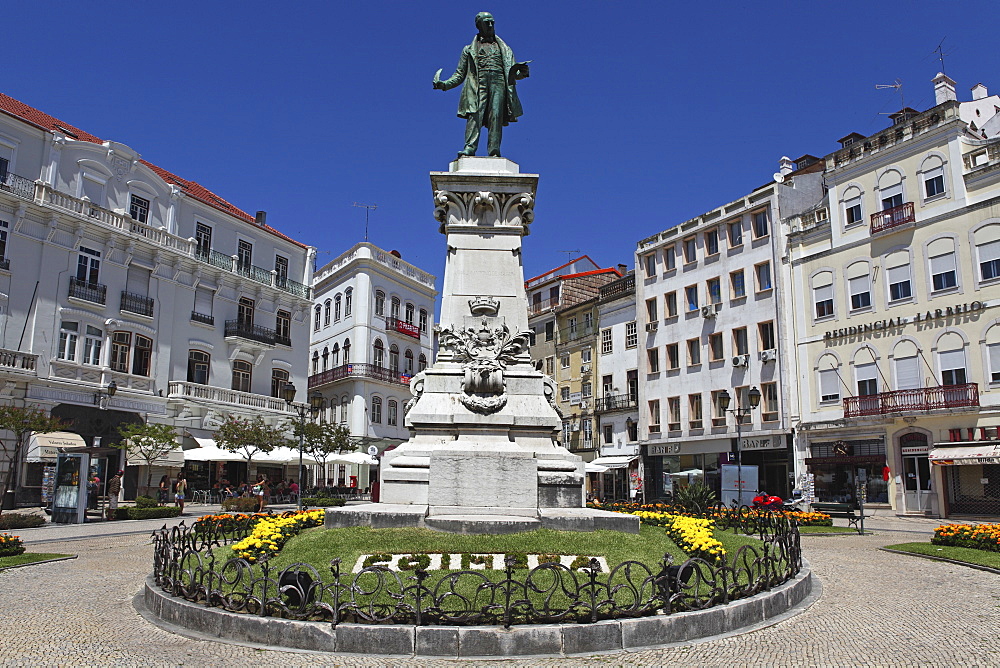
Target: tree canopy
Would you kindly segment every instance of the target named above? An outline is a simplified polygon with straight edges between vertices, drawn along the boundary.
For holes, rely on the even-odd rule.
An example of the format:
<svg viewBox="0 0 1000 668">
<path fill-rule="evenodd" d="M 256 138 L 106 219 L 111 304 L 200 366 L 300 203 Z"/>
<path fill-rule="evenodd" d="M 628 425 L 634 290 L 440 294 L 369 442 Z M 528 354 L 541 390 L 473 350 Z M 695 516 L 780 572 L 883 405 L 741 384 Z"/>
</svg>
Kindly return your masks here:
<svg viewBox="0 0 1000 668">
<path fill-rule="evenodd" d="M 249 464 L 253 456 L 259 453 L 269 453 L 278 447 L 291 445 L 286 436 L 285 428 L 281 426 L 274 426 L 266 423 L 262 417 L 258 415 L 248 419 L 230 415 L 214 433 L 214 439 L 219 447 L 226 450 L 244 456 Z"/>
</svg>

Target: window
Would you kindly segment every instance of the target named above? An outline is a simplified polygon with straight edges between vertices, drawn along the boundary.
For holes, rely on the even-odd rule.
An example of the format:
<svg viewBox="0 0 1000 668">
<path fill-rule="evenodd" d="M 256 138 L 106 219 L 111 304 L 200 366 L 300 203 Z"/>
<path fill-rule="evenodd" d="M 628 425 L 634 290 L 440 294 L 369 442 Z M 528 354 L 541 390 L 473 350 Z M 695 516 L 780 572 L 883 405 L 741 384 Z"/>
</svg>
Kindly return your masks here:
<svg viewBox="0 0 1000 668">
<path fill-rule="evenodd" d="M 344 314 L 345 318 L 352 316 L 352 308 L 353 288 L 347 288 L 345 291 Z"/>
<path fill-rule="evenodd" d="M 699 310 L 698 290 L 696 285 L 685 287 L 685 295 L 688 312 Z"/>
<path fill-rule="evenodd" d="M 384 366 L 384 345 L 380 339 L 376 339 L 373 345 L 373 365 L 380 368 Z"/>
<path fill-rule="evenodd" d="M 637 347 L 638 342 L 637 329 L 637 322 L 632 321 L 625 324 L 625 347 L 628 349 Z"/>
<path fill-rule="evenodd" d="M 757 286 L 757 292 L 763 292 L 772 289 L 770 262 L 765 262 L 755 266 L 755 271 Z"/>
<path fill-rule="evenodd" d="M 406 323 L 410 324 L 414 324 L 415 308 L 412 303 L 406 303 L 404 311 L 404 318 Z"/>
<path fill-rule="evenodd" d="M 0 221 L 0 259 L 9 257 L 6 248 L 7 244 L 8 232 L 7 233 L 8 223 L 5 221 Z"/>
<path fill-rule="evenodd" d="M 85 331 L 83 361 L 84 364 L 97 365 L 101 365 L 101 352 L 103 340 L 103 330 L 87 325 Z"/>
<path fill-rule="evenodd" d="M 395 320 L 399 320 L 400 316 L 400 309 L 401 303 L 398 297 L 392 297 L 390 300 L 390 317 Z"/>
<path fill-rule="evenodd" d="M 237 250 L 237 270 L 245 273 L 249 273 L 252 262 L 252 254 L 253 248 L 251 243 L 244 240 L 239 240 Z"/>
<path fill-rule="evenodd" d="M 937 167 L 930 170 L 924 174 L 924 180 L 925 198 L 928 199 L 944 194 L 945 189 L 944 184 L 943 167 Z"/>
<path fill-rule="evenodd" d="M 592 396 L 592 386 L 591 382 L 581 383 L 581 397 L 586 400 Z"/>
<path fill-rule="evenodd" d="M 322 370 L 326 372 L 329 368 L 329 357 L 330 355 L 328 347 L 324 347 L 321 357 L 322 357 Z"/>
<path fill-rule="evenodd" d="M 852 310 L 866 309 L 871 307 L 870 281 L 869 277 L 866 273 L 865 275 L 859 276 L 849 279 L 851 306 Z"/>
<path fill-rule="evenodd" d="M 921 389 L 922 385 L 920 366 L 920 359 L 916 354 L 904 356 L 901 355 L 894 358 L 893 362 L 895 374 L 895 390 Z"/>
<path fill-rule="evenodd" d="M 740 246 L 743 244 L 742 235 L 742 220 L 737 220 L 728 224 L 728 229 L 729 245 L 731 248 Z"/>
<path fill-rule="evenodd" d="M 319 331 L 321 327 L 322 306 L 316 304 L 314 311 L 314 331 Z"/>
<path fill-rule="evenodd" d="M 760 350 L 769 350 L 776 349 L 776 344 L 774 322 L 772 321 L 758 323 L 758 337 L 760 346 Z"/>
<path fill-rule="evenodd" d="M 939 352 L 938 354 L 942 377 L 942 385 L 948 386 L 957 385 L 965 385 L 967 381 L 964 349 L 960 348 L 956 350 L 944 351 Z"/>
<path fill-rule="evenodd" d="M 150 205 L 149 200 L 137 196 L 133 194 L 134 195 L 130 195 L 130 205 L 129 210 L 131 218 L 136 221 L 144 224 L 148 222 L 148 217 Z"/>
<path fill-rule="evenodd" d="M 593 447 L 593 422 L 591 418 L 586 418 L 582 420 L 582 426 L 584 447 Z"/>
<path fill-rule="evenodd" d="M 711 392 L 712 420 L 712 427 L 724 427 L 726 424 L 726 411 L 722 409 L 720 399 L 723 391 L 720 390 Z"/>
<path fill-rule="evenodd" d="M 816 319 L 820 319 L 833 316 L 834 314 L 834 300 L 833 273 L 828 271 L 816 274 L 813 278 L 813 299 Z"/>
<path fill-rule="evenodd" d="M 341 399 L 340 410 L 340 422 L 346 424 L 348 419 L 349 398 L 346 395 Z"/>
<path fill-rule="evenodd" d="M 730 275 L 731 295 L 733 299 L 739 299 L 746 296 L 744 273 L 742 269 L 732 272 Z"/>
<path fill-rule="evenodd" d="M 545 323 L 545 341 L 552 341 L 554 338 L 554 321 L 550 321 Z"/>
<path fill-rule="evenodd" d="M 713 229 L 706 231 L 704 235 L 704 239 L 706 251 L 706 255 L 709 256 L 717 255 L 719 252 L 719 233 L 718 228 L 713 228 Z"/>
<path fill-rule="evenodd" d="M 724 354 L 723 335 L 720 333 L 714 333 L 709 335 L 709 343 L 710 357 L 711 361 L 720 361 L 724 359 Z"/>
<path fill-rule="evenodd" d="M 988 351 L 990 375 L 990 383 L 1000 383 L 1000 343 L 994 343 L 987 346 Z"/>
<path fill-rule="evenodd" d="M 214 292 L 211 290 L 200 286 L 196 288 L 195 293 L 193 312 L 204 317 L 198 322 L 204 322 L 207 324 L 214 324 L 213 314 Z"/>
<path fill-rule="evenodd" d="M 593 312 L 586 312 L 584 315 L 584 322 L 585 334 L 593 331 L 594 317 Z"/>
<path fill-rule="evenodd" d="M 754 238 L 758 239 L 769 235 L 769 228 L 768 213 L 765 209 L 764 211 L 757 212 L 752 215 L 752 230 Z"/>
<path fill-rule="evenodd" d="M 332 367 L 337 368 L 340 364 L 339 360 L 340 354 L 340 348 L 338 343 L 334 343 L 334 344 L 331 350 L 331 363 Z"/>
<path fill-rule="evenodd" d="M 571 422 L 565 419 L 562 424 L 562 444 L 564 447 L 569 448 L 571 443 Z"/>
<path fill-rule="evenodd" d="M 239 299 L 238 306 L 238 321 L 241 326 L 252 326 L 254 322 L 255 308 L 255 301 L 244 297 Z"/>
<path fill-rule="evenodd" d="M 762 422 L 770 422 L 778 420 L 778 398 L 777 383 L 771 382 L 769 383 L 762 383 L 761 388 L 761 400 Z"/>
<path fill-rule="evenodd" d="M 314 374 L 319 373 L 319 355 L 318 351 L 314 351 L 312 358 L 312 373 Z"/>
<path fill-rule="evenodd" d="M 655 322 L 658 320 L 658 316 L 657 299 L 655 297 L 645 300 L 647 312 L 647 318 L 648 322 Z"/>
<path fill-rule="evenodd" d="M 664 272 L 674 270 L 676 265 L 675 250 L 675 246 L 671 245 L 662 249 L 664 261 Z"/>
<path fill-rule="evenodd" d="M 118 331 L 112 334 L 111 351 L 111 356 L 109 361 L 109 365 L 112 370 L 123 373 L 128 373 L 129 367 L 129 358 L 131 346 L 131 332 Z"/>
<path fill-rule="evenodd" d="M 650 425 L 648 429 L 652 432 L 656 433 L 660 431 L 660 404 L 659 400 L 648 401 L 649 421 Z"/>
<path fill-rule="evenodd" d="M 374 396 L 371 401 L 371 423 L 376 424 L 381 424 L 382 420 L 382 397 Z"/>
<path fill-rule="evenodd" d="M 592 348 L 585 348 L 581 350 L 581 363 L 586 364 L 591 363 L 592 359 Z"/>
<path fill-rule="evenodd" d="M 603 439 L 603 443 L 607 445 L 612 444 L 613 440 L 613 426 L 609 424 L 602 425 Z"/>
<path fill-rule="evenodd" d="M 887 268 L 887 280 L 889 291 L 889 298 L 891 302 L 905 300 L 911 298 L 912 294 L 910 278 L 910 269 L 909 264 L 904 264 Z M 905 253 L 901 253 L 902 257 L 906 257 Z"/>
<path fill-rule="evenodd" d="M 404 356 L 404 374 L 412 376 L 414 372 L 414 359 L 412 351 L 410 349 L 406 349 Z"/>
<path fill-rule="evenodd" d="M 665 312 L 665 317 L 676 317 L 678 313 L 677 306 L 677 295 L 675 291 L 664 294 Z"/>
<path fill-rule="evenodd" d="M 613 376 L 609 375 L 603 375 L 602 378 L 602 390 L 603 396 L 608 396 L 614 394 L 613 380 Z"/>
<path fill-rule="evenodd" d="M 687 340 L 686 344 L 688 357 L 688 366 L 695 366 L 701 364 L 701 348 L 700 339 L 696 338 Z"/>
<path fill-rule="evenodd" d="M 855 364 L 855 373 L 857 384 L 857 394 L 860 396 L 869 396 L 878 394 L 878 384 L 877 380 L 878 372 L 876 363 L 872 362 L 873 363 Z"/>
<path fill-rule="evenodd" d="M 977 257 L 979 264 L 981 280 L 986 282 L 1000 277 L 1000 225 L 990 224 L 975 231 L 974 236 Z"/>
<path fill-rule="evenodd" d="M 398 420 L 398 403 L 396 400 L 390 399 L 387 406 L 388 410 L 387 415 L 387 425 L 392 426 L 397 426 Z"/>
<path fill-rule="evenodd" d="M 655 373 L 659 372 L 659 359 L 658 348 L 647 349 L 648 371 L 650 373 Z"/>
<path fill-rule="evenodd" d="M 275 259 L 275 271 L 277 284 L 280 286 L 286 286 L 287 282 L 289 263 L 288 258 L 276 254 Z"/>
<path fill-rule="evenodd" d="M 860 195 L 856 197 L 845 201 L 845 221 L 847 226 L 849 226 L 863 222 L 862 201 Z"/>
<path fill-rule="evenodd" d="M 343 364 L 346 365 L 350 364 L 350 353 L 351 343 L 349 339 L 345 339 L 343 346 Z"/>
<path fill-rule="evenodd" d="M 697 242 L 696 237 L 691 237 L 683 240 L 683 247 L 685 263 L 692 263 L 697 261 Z"/>
<path fill-rule="evenodd" d="M 737 355 L 743 355 L 748 354 L 748 343 L 747 328 L 745 327 L 733 329 L 734 353 Z"/>
<path fill-rule="evenodd" d="M 555 360 L 554 356 L 549 356 L 545 358 L 544 362 L 545 374 L 550 377 L 554 376 Z"/>
<path fill-rule="evenodd" d="M 670 397 L 667 399 L 668 417 L 668 430 L 672 431 L 676 431 L 680 429 L 681 417 L 681 412 L 680 397 Z"/>
<path fill-rule="evenodd" d="M 212 228 L 201 223 L 196 223 L 196 232 L 195 236 L 196 242 L 196 254 L 203 258 L 207 258 L 210 254 L 212 243 Z"/>
<path fill-rule="evenodd" d="M 100 252 L 84 247 L 80 247 L 80 253 L 78 256 L 78 263 L 76 277 L 77 280 L 92 285 L 99 284 Z"/>
<path fill-rule="evenodd" d="M 342 296 L 338 293 L 334 298 L 334 311 L 333 318 L 334 322 L 338 322 L 341 318 L 342 306 Z"/>
<path fill-rule="evenodd" d="M 721 289 L 721 283 L 719 278 L 714 278 L 707 281 L 707 285 L 709 301 L 713 304 L 719 304 L 722 302 Z"/>
<path fill-rule="evenodd" d="M 418 372 L 427 369 L 427 358 L 425 354 L 420 354 L 418 358 Z"/>
<path fill-rule="evenodd" d="M 568 329 L 571 336 L 574 340 L 576 338 L 577 330 L 577 317 L 570 317 L 568 320 Z"/>
<path fill-rule="evenodd" d="M 394 373 L 399 373 L 399 350 L 397 344 L 391 344 L 389 350 L 389 369 Z"/>
<path fill-rule="evenodd" d="M 232 364 L 232 389 L 237 391 L 246 392 L 251 392 L 252 366 L 249 362 L 241 360 L 234 360 Z"/>
<path fill-rule="evenodd" d="M 187 381 L 198 384 L 207 385 L 209 380 L 210 366 L 210 354 L 199 350 L 190 350 L 188 358 L 187 377 Z"/>
<path fill-rule="evenodd" d="M 885 211 L 895 208 L 903 204 L 903 199 L 902 186 L 898 185 L 890 188 L 886 188 L 881 191 L 881 196 L 882 210 Z"/>
<path fill-rule="evenodd" d="M 136 335 L 132 371 L 132 375 L 149 376 L 151 369 L 151 358 L 153 343 L 150 338 L 140 335 Z"/>
<path fill-rule="evenodd" d="M 745 407 L 750 405 L 749 398 L 750 386 L 739 386 L 734 388 L 734 396 L 733 400 L 737 406 L 743 406 Z M 748 411 L 743 417 L 738 420 L 740 424 L 750 424 L 752 421 L 752 411 Z"/>
<path fill-rule="evenodd" d="M 332 300 L 328 299 L 324 302 L 324 327 L 330 326 L 331 321 L 332 311 Z"/>
<path fill-rule="evenodd" d="M 426 334 L 428 327 L 428 312 L 424 309 L 419 310 L 419 329 L 422 334 Z"/>
<path fill-rule="evenodd" d="M 677 370 L 679 367 L 679 344 L 675 343 L 673 344 L 669 344 L 665 346 L 667 366 L 668 370 Z"/>
<path fill-rule="evenodd" d="M 285 386 L 289 381 L 289 374 L 287 370 L 276 368 L 272 370 L 270 397 L 274 397 L 279 398 L 283 396 L 283 390 Z"/>
<path fill-rule="evenodd" d="M 563 353 L 560 357 L 560 365 L 562 369 L 568 369 L 570 366 L 570 353 Z"/>
<path fill-rule="evenodd" d="M 644 262 L 645 272 L 647 277 L 655 277 L 656 273 L 656 258 L 655 253 L 653 253 L 643 257 Z"/>
<path fill-rule="evenodd" d="M 824 369 L 819 371 L 819 382 L 821 402 L 834 402 L 840 400 L 840 380 L 836 369 Z"/>
<path fill-rule="evenodd" d="M 932 279 L 932 287 L 934 291 L 939 291 L 951 289 L 957 287 L 956 261 L 954 252 L 952 251 L 936 256 L 930 258 L 930 264 Z"/>
<path fill-rule="evenodd" d="M 702 395 L 700 394 L 691 394 L 689 397 L 689 429 L 699 429 L 703 428 Z"/>
<path fill-rule="evenodd" d="M 385 294 L 380 290 L 375 292 L 375 314 L 379 316 L 384 316 L 385 300 Z"/>
<path fill-rule="evenodd" d="M 560 397 L 561 401 L 566 402 L 570 401 L 570 388 L 567 386 L 562 386 L 560 389 Z"/>
<path fill-rule="evenodd" d="M 606 328 L 601 331 L 601 354 L 609 354 L 613 352 L 612 328 Z"/>
</svg>

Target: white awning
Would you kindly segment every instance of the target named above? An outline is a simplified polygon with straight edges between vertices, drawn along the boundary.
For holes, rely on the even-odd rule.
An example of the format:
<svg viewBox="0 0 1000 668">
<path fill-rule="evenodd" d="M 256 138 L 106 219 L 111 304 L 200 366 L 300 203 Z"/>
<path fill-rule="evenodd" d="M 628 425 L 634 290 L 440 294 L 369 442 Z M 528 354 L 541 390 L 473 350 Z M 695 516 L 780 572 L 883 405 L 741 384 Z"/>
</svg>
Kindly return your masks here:
<svg viewBox="0 0 1000 668">
<path fill-rule="evenodd" d="M 58 456 L 60 448 L 73 448 L 86 446 L 84 439 L 78 434 L 70 432 L 51 432 L 49 433 L 34 433 L 30 436 L 25 456 L 25 461 L 33 463 L 44 462 L 55 462 Z"/>
<path fill-rule="evenodd" d="M 590 464 L 604 467 L 610 469 L 627 468 L 629 464 L 637 459 L 639 455 L 624 456 L 626 455 L 620 455 L 618 456 L 613 456 L 599 457 L 593 460 Z"/>
<path fill-rule="evenodd" d="M 219 448 L 215 444 L 211 439 L 196 439 L 200 444 L 204 441 L 210 442 L 211 446 L 202 445 L 202 447 L 194 448 L 183 451 L 185 461 L 246 461 L 242 455 Z"/>
<path fill-rule="evenodd" d="M 371 465 L 373 462 L 373 458 L 366 453 L 354 452 L 341 455 L 335 455 L 327 460 L 327 464 Z"/>
<path fill-rule="evenodd" d="M 927 454 L 930 462 L 937 465 L 963 465 L 1000 464 L 1000 443 L 991 442 L 973 445 L 969 444 L 961 446 L 935 447 Z"/>
<path fill-rule="evenodd" d="M 588 462 L 584 464 L 586 473 L 603 473 L 610 469 L 609 468 L 592 462 Z"/>
<path fill-rule="evenodd" d="M 252 460 L 259 463 L 264 463 L 286 465 L 297 465 L 299 461 L 299 452 L 297 448 L 283 447 L 279 447 L 268 453 L 260 453 L 253 456 Z M 308 455 L 303 455 L 303 465 L 309 465 L 309 459 Z"/>
<path fill-rule="evenodd" d="M 153 466 L 157 466 L 173 468 L 179 468 L 183 466 L 185 459 L 184 451 L 179 448 L 175 448 L 159 458 L 155 459 L 152 463 Z M 133 455 L 127 459 L 127 466 L 143 466 L 147 465 L 147 461 L 141 456 Z"/>
</svg>

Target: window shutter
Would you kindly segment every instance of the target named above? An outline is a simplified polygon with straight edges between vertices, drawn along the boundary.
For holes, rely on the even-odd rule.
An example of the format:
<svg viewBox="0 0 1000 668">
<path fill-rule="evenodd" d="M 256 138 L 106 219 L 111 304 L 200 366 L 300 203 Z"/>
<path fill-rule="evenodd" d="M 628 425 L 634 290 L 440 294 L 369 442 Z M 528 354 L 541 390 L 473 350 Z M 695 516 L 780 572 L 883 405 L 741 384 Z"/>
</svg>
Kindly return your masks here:
<svg viewBox="0 0 1000 668">
<path fill-rule="evenodd" d="M 840 396 L 839 380 L 836 369 L 828 369 L 819 371 L 821 400 L 831 400 Z"/>
<path fill-rule="evenodd" d="M 979 262 L 987 262 L 1000 259 L 1000 241 L 993 241 L 979 246 Z"/>
<path fill-rule="evenodd" d="M 949 252 L 949 253 L 930 258 L 931 271 L 932 275 L 940 274 L 956 270 L 956 264 L 954 252 Z"/>
<path fill-rule="evenodd" d="M 194 311 L 203 315 L 212 315 L 213 295 L 213 291 L 203 288 L 197 288 L 195 296 Z"/>
<path fill-rule="evenodd" d="M 849 279 L 851 294 L 854 295 L 864 293 L 869 291 L 868 275 L 865 276 Z"/>
<path fill-rule="evenodd" d="M 869 363 L 867 364 L 859 364 L 855 365 L 855 373 L 857 381 L 873 380 L 877 378 L 878 374 L 877 369 L 877 365 L 874 363 Z"/>
<path fill-rule="evenodd" d="M 895 360 L 896 389 L 900 390 L 913 389 L 919 389 L 922 385 L 921 383 L 919 358 L 915 356 L 899 358 Z"/>
<path fill-rule="evenodd" d="M 893 267 L 887 270 L 888 283 L 891 285 L 908 281 L 909 279 L 909 265 L 901 265 L 903 266 Z"/>
<path fill-rule="evenodd" d="M 965 369 L 965 358 L 964 349 L 939 352 L 939 361 L 941 370 Z"/>
<path fill-rule="evenodd" d="M 989 360 L 991 375 L 991 379 L 995 382 L 1000 380 L 1000 343 L 995 344 L 991 344 L 988 346 L 989 356 Z"/>
<path fill-rule="evenodd" d="M 143 296 L 148 296 L 150 278 L 151 274 L 150 270 L 134 265 L 130 265 L 127 270 L 126 285 L 126 291 L 133 294 Z"/>
</svg>

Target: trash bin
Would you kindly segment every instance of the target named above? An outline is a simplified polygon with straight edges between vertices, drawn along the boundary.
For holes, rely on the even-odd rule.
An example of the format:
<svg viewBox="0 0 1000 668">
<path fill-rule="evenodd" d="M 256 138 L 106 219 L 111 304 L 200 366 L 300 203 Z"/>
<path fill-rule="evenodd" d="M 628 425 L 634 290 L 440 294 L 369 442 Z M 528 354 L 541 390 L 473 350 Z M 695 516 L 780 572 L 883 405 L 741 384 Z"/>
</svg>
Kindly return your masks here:
<svg viewBox="0 0 1000 668">
<path fill-rule="evenodd" d="M 10 490 L 4 493 L 1 506 L 2 510 L 12 510 L 16 509 L 15 494 L 15 490 Z"/>
</svg>

